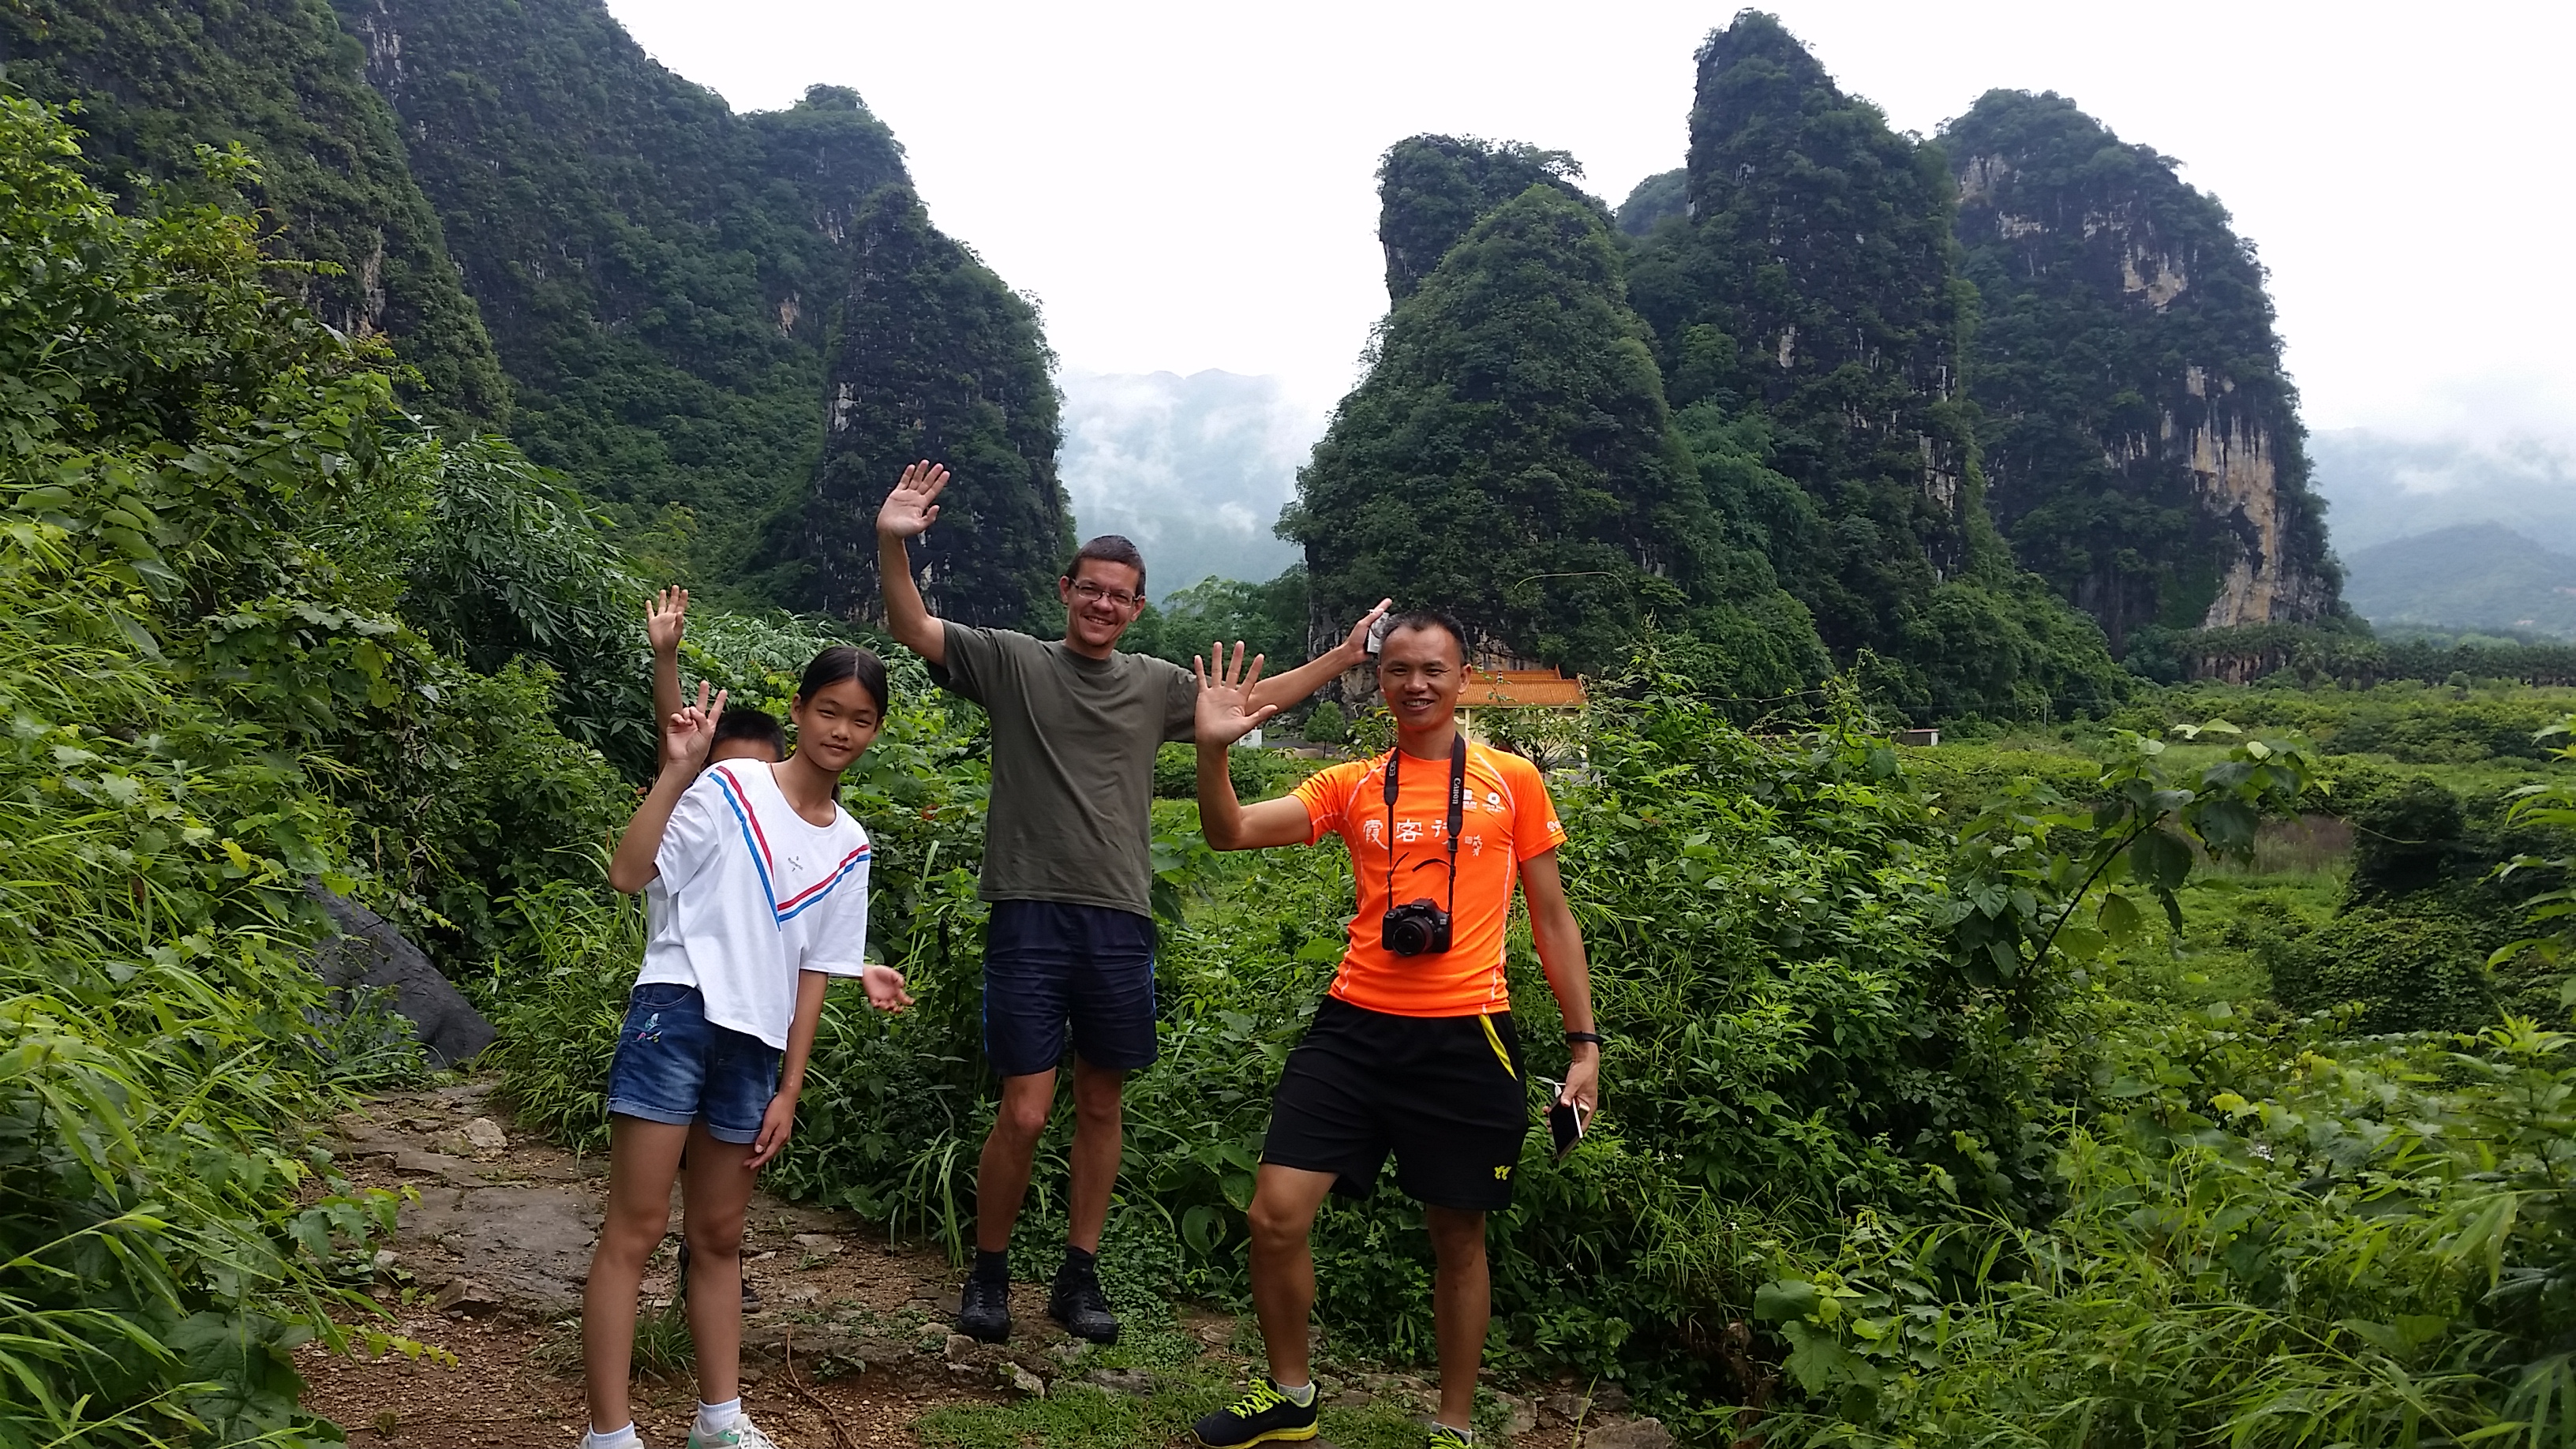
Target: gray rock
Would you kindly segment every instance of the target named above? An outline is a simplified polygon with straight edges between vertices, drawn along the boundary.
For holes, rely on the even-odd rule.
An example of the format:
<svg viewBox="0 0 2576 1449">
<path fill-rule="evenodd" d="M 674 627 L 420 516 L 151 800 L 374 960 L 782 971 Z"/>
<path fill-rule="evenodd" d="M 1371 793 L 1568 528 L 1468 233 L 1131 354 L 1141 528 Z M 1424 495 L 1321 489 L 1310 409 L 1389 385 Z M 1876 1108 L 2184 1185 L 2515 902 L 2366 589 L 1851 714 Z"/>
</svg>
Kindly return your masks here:
<svg viewBox="0 0 2576 1449">
<path fill-rule="evenodd" d="M 1047 1393 L 1047 1384 L 1036 1375 L 1025 1368 L 1014 1365 L 1009 1368 L 1008 1377 L 1011 1386 L 1018 1391 L 1033 1397 L 1044 1398 Z"/>
<path fill-rule="evenodd" d="M 1087 1381 L 1116 1393 L 1140 1398 L 1150 1396 L 1157 1386 L 1153 1375 L 1143 1370 L 1098 1368 L 1090 1371 L 1085 1375 Z"/>
<path fill-rule="evenodd" d="M 945 1338 L 944 1357 L 951 1363 L 967 1362 L 976 1349 L 976 1340 L 966 1335 L 951 1333 Z"/>
<path fill-rule="evenodd" d="M 385 919 L 327 889 L 318 881 L 307 881 L 306 891 L 321 907 L 339 933 L 316 944 L 312 964 L 317 974 L 339 994 L 358 988 L 392 988 L 394 1010 L 409 1022 L 432 1066 L 444 1068 L 475 1056 L 495 1039 L 496 1029 L 466 1002 L 422 952 Z"/>
<path fill-rule="evenodd" d="M 478 1117 L 471 1120 L 464 1129 L 463 1135 L 468 1144 L 477 1150 L 492 1151 L 506 1150 L 508 1143 L 506 1132 L 489 1117 Z"/>
<path fill-rule="evenodd" d="M 478 1316 L 495 1311 L 502 1305 L 498 1296 L 482 1285 L 468 1278 L 458 1277 L 450 1281 L 435 1297 L 433 1305 L 441 1313 L 452 1312 Z"/>
<path fill-rule="evenodd" d="M 1671 1449 L 1675 1441 L 1670 1432 L 1656 1418 L 1646 1417 L 1605 1425 L 1585 1433 L 1586 1449 Z"/>
<path fill-rule="evenodd" d="M 1600 1385 L 1593 1395 L 1592 1406 L 1595 1414 L 1624 1414 L 1631 1408 L 1631 1398 L 1624 1386 L 1615 1382 Z"/>
</svg>

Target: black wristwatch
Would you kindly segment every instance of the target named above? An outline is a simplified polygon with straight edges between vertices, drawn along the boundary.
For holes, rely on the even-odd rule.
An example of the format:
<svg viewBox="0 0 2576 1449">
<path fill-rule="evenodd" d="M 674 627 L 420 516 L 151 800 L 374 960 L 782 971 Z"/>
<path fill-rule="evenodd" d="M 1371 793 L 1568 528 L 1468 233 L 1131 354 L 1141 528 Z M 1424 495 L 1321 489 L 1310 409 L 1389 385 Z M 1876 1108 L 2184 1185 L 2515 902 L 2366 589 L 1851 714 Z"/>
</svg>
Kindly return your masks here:
<svg viewBox="0 0 2576 1449">
<path fill-rule="evenodd" d="M 1605 1037 L 1598 1032 L 1576 1031 L 1568 1031 L 1564 1033 L 1566 1044 L 1589 1043 L 1599 1047 L 1605 1044 Z"/>
</svg>

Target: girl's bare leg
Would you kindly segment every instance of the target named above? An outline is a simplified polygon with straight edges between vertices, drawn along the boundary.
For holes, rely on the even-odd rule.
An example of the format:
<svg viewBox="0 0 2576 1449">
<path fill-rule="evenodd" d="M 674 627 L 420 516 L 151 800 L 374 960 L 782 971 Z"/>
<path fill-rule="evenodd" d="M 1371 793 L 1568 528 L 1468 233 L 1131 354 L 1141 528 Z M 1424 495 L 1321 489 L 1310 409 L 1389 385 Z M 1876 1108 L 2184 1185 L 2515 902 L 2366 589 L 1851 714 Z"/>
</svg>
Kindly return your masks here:
<svg viewBox="0 0 2576 1449">
<path fill-rule="evenodd" d="M 685 1179 L 683 1233 L 690 1249 L 686 1305 L 694 1344 L 701 1402 L 721 1405 L 740 1394 L 741 1298 L 741 1248 L 746 1210 L 757 1174 L 744 1166 L 751 1146 L 718 1141 L 700 1125 L 690 1130 Z"/>
<path fill-rule="evenodd" d="M 691 1128 L 621 1115 L 613 1117 L 608 1199 L 599 1240 L 585 1287 L 582 1332 L 587 1396 L 593 1431 L 611 1431 L 633 1422 L 629 1390 L 640 1281 L 644 1265 L 666 1234 L 670 1190 Z"/>
</svg>

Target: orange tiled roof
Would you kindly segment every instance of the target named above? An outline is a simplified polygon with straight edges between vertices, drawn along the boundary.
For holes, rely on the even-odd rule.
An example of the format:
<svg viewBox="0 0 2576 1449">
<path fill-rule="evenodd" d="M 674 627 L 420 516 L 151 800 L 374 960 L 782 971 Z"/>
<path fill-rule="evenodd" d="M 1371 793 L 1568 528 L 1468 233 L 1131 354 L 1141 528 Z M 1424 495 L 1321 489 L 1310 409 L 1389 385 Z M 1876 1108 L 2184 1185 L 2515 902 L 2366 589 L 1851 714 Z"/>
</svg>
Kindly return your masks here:
<svg viewBox="0 0 2576 1449">
<path fill-rule="evenodd" d="M 1567 678 L 1559 670 L 1490 670 L 1473 669 L 1458 703 L 1465 708 L 1569 708 L 1583 706 L 1586 698 L 1581 681 Z"/>
</svg>

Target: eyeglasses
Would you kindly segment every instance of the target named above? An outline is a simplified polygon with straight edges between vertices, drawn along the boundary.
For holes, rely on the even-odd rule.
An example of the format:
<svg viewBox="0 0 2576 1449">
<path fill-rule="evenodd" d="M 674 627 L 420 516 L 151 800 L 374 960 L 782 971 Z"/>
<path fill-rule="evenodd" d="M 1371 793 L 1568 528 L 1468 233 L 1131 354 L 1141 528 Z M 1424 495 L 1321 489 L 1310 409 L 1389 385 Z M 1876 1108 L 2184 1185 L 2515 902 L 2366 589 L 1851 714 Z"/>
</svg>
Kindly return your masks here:
<svg viewBox="0 0 2576 1449">
<path fill-rule="evenodd" d="M 1093 603 L 1105 600 L 1123 608 L 1132 607 L 1142 602 L 1142 596 L 1102 587 L 1088 580 L 1084 580 L 1071 584 L 1072 592 L 1085 603 Z"/>
</svg>

